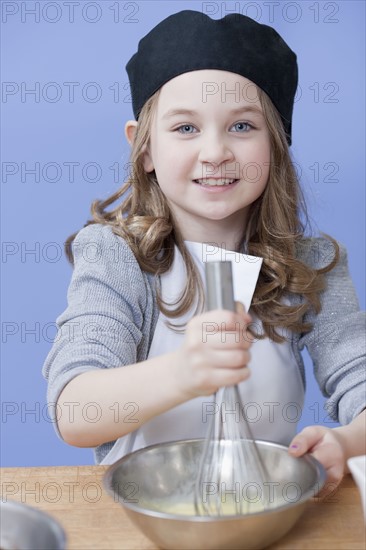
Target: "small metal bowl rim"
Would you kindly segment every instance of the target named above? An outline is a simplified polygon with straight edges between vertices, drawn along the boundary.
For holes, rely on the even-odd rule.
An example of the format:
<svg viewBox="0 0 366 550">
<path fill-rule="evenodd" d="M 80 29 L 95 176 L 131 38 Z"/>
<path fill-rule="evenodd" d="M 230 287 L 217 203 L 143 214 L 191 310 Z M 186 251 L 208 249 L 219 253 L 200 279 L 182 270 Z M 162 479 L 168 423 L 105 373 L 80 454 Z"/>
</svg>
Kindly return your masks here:
<svg viewBox="0 0 366 550">
<path fill-rule="evenodd" d="M 282 505 L 274 508 L 248 514 L 238 515 L 208 516 L 186 515 L 172 514 L 153 510 L 139 506 L 129 502 L 117 501 L 123 506 L 130 510 L 147 516 L 171 520 L 202 522 L 223 521 L 237 521 L 241 520 L 245 517 L 253 517 L 272 514 L 291 508 L 296 507 L 305 502 L 313 495 L 314 486 L 301 496 L 297 501 Z M 111 465 L 103 476 L 103 484 L 108 494 L 115 499 L 115 492 L 112 488 L 112 480 L 115 470 L 118 469 L 119 465 L 128 460 L 134 455 L 141 454 L 157 447 L 161 448 L 179 444 L 182 445 L 205 440 L 201 438 L 171 441 L 150 445 L 136 450 L 126 455 Z M 318 477 L 318 493 L 323 487 L 326 480 L 326 472 L 323 466 L 319 461 L 309 454 L 305 454 L 297 459 L 304 460 L 312 465 L 316 470 Z M 287 452 L 287 447 L 270 441 L 258 440 L 255 442 L 265 446 L 283 450 Z"/>
<path fill-rule="evenodd" d="M 28 505 L 17 501 L 11 500 L 0 500 L 0 509 L 4 507 L 8 507 L 11 509 L 23 511 L 32 517 L 35 521 L 42 520 L 48 524 L 55 535 L 58 545 L 57 550 L 62 550 L 66 549 L 67 537 L 64 529 L 59 522 L 59 521 L 46 512 L 37 508 Z"/>
</svg>

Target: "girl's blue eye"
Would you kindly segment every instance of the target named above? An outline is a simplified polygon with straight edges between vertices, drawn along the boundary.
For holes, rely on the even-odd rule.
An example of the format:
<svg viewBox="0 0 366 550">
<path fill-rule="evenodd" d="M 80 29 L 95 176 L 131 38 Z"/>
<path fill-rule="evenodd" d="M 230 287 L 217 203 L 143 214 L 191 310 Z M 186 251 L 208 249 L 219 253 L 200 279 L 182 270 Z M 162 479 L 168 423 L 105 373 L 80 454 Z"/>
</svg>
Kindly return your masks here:
<svg viewBox="0 0 366 550">
<path fill-rule="evenodd" d="M 191 129 L 195 127 L 192 126 L 194 125 L 187 124 L 183 125 L 178 128 L 177 127 L 177 131 L 184 134 L 189 134 L 193 132 L 189 131 L 190 127 Z M 187 130 L 188 128 L 188 131 L 182 131 L 182 129 Z"/>
<path fill-rule="evenodd" d="M 254 127 L 250 124 L 245 122 L 239 122 L 235 124 L 234 124 L 233 128 L 241 126 L 242 127 L 237 130 L 241 133 L 243 133 L 248 132 L 249 130 L 253 128 Z"/>
<path fill-rule="evenodd" d="M 254 127 L 250 124 L 245 122 L 239 122 L 233 125 L 233 128 L 237 127 L 236 128 L 238 133 L 246 133 Z M 195 133 L 192 131 L 196 129 L 194 126 L 190 124 L 185 124 L 176 129 L 179 133 L 186 134 L 190 134 Z"/>
</svg>

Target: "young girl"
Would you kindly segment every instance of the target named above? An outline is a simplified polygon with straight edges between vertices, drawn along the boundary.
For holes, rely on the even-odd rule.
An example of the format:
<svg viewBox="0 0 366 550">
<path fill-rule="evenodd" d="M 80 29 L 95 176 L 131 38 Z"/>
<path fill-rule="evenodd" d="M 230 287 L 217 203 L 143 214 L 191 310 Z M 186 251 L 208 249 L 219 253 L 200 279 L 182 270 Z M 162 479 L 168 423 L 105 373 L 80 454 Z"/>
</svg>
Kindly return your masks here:
<svg viewBox="0 0 366 550">
<path fill-rule="evenodd" d="M 73 446 L 95 447 L 96 462 L 108 465 L 131 451 L 158 442 L 205 436 L 214 393 L 224 386 L 238 384 L 254 436 L 287 445 L 295 457 L 310 451 L 326 468 L 329 480 L 339 481 L 346 470 L 346 460 L 351 456 L 365 453 L 365 391 L 364 322 L 348 272 L 346 250 L 330 237 L 305 237 L 301 214 L 307 220 L 300 190 L 290 156 L 292 111 L 298 78 L 296 56 L 274 29 L 237 13 L 215 20 L 189 9 L 166 18 L 141 40 L 137 52 L 127 64 L 135 119 L 127 122 L 124 130 L 131 147 L 131 175 L 125 185 L 110 198 L 92 204 L 92 220 L 66 242 L 66 251 L 74 267 L 66 310 L 57 320 L 60 330 L 43 368 L 49 383 L 48 400 L 54 404 L 54 417 L 60 437 Z M 330 416 L 343 425 L 333 429 L 312 425 L 296 435 L 296 425 L 304 398 L 304 366 L 299 352 L 307 346 Z M 204 312 L 204 262 L 214 258 L 232 261 L 237 312 L 222 310 Z"/>
</svg>

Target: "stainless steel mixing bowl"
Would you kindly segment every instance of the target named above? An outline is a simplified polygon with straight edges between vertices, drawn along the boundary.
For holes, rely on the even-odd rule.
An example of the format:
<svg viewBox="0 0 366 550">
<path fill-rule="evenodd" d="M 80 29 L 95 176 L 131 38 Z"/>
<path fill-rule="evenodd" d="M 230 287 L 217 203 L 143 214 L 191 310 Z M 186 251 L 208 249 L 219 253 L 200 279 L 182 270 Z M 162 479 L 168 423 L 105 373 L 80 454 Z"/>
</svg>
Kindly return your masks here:
<svg viewBox="0 0 366 550">
<path fill-rule="evenodd" d="M 47 514 L 27 505 L 12 501 L 0 502 L 0 549 L 5 550 L 64 550 L 66 547 L 66 539 L 64 531 L 58 522 Z"/>
<path fill-rule="evenodd" d="M 130 518 L 144 534 L 160 548 L 175 550 L 197 550 L 262 549 L 279 539 L 291 529 L 302 513 L 308 501 L 324 486 L 326 475 L 323 466 L 310 456 L 294 458 L 289 455 L 286 447 L 268 442 L 258 441 L 257 445 L 266 466 L 269 476 L 265 483 L 270 500 L 274 507 L 265 511 L 238 516 L 223 516 L 219 517 L 188 515 L 179 515 L 170 510 L 178 503 L 192 503 L 195 482 L 204 440 L 200 439 L 164 443 L 151 446 L 134 452 L 122 458 L 108 469 L 104 477 L 105 488 L 114 499 L 122 504 Z"/>
</svg>

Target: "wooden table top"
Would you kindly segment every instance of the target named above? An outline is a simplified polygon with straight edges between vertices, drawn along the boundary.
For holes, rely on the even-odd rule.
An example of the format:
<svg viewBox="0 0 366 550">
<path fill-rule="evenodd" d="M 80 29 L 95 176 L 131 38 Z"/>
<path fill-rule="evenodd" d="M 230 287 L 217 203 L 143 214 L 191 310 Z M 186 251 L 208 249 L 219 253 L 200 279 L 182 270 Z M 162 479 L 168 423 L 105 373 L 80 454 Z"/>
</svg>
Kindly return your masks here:
<svg viewBox="0 0 366 550">
<path fill-rule="evenodd" d="M 54 517 L 61 523 L 67 534 L 68 550 L 152 550 L 158 548 L 142 534 L 137 529 L 127 516 L 123 508 L 108 495 L 103 487 L 102 478 L 108 466 L 85 466 L 75 467 L 68 467 L 4 468 L 0 469 L 2 496 L 2 501 L 15 500 L 45 511 Z M 313 499 L 291 532 L 269 548 L 273 550 L 286 549 L 333 550 L 337 549 L 352 550 L 366 550 L 365 529 L 362 512 L 361 498 L 351 476 L 347 475 L 336 490 L 330 486 L 324 501 Z"/>
</svg>

